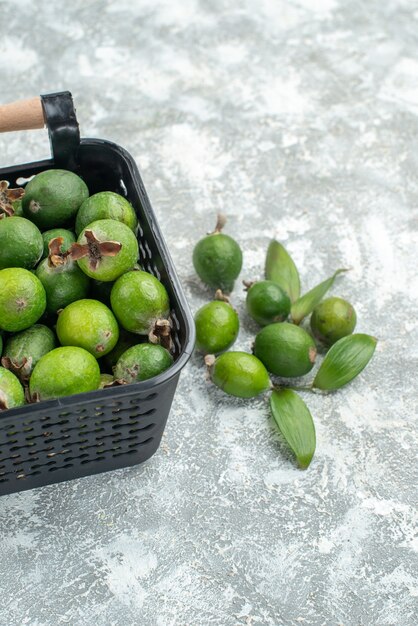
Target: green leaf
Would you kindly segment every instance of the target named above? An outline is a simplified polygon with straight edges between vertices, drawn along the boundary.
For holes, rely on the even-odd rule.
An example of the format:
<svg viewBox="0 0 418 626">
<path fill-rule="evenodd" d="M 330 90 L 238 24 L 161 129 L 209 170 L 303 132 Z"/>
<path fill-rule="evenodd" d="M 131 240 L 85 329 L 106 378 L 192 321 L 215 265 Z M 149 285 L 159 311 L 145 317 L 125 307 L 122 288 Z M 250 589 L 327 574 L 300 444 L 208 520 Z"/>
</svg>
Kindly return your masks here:
<svg viewBox="0 0 418 626">
<path fill-rule="evenodd" d="M 298 271 L 291 257 L 284 247 L 275 240 L 271 240 L 267 251 L 265 267 L 265 276 L 267 280 L 271 280 L 277 283 L 289 296 L 293 303 L 299 298 L 300 292 L 300 280 Z"/>
<path fill-rule="evenodd" d="M 354 334 L 345 337 L 337 341 L 330 349 L 327 353 L 313 381 L 312 386 L 324 390 L 332 390 L 337 389 L 345 385 L 356 377 L 366 366 L 373 355 L 377 343 L 377 339 L 366 334 Z"/>
<path fill-rule="evenodd" d="M 290 389 L 281 389 L 272 391 L 270 401 L 270 405 L 273 417 L 275 422 L 289 446 L 295 454 L 299 465 L 302 469 L 306 469 L 309 465 L 314 455 L 316 444 L 316 438 L 315 429 L 311 413 L 301 397 L 294 391 Z"/>
<path fill-rule="evenodd" d="M 336 277 L 340 273 L 348 271 L 347 269 L 338 269 L 333 275 L 296 300 L 292 305 L 291 310 L 291 316 L 294 323 L 299 324 L 303 319 L 305 317 L 310 314 L 333 284 Z"/>
</svg>

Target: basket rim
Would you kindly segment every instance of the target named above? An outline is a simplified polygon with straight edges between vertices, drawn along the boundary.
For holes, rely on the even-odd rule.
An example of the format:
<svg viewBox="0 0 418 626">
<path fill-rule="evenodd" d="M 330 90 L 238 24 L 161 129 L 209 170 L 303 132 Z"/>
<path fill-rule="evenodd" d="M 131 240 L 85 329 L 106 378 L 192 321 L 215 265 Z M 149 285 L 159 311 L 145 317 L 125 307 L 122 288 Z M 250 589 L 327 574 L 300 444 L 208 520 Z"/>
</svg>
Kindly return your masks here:
<svg viewBox="0 0 418 626">
<path fill-rule="evenodd" d="M 186 334 L 184 345 L 178 357 L 166 371 L 148 380 L 110 388 L 91 391 L 12 408 L 0 413 L 0 422 L 10 418 L 23 418 L 35 412 L 52 410 L 64 407 L 70 408 L 73 404 L 89 404 L 116 400 L 123 396 L 141 394 L 152 391 L 160 385 L 168 382 L 178 375 L 190 358 L 195 344 L 195 326 L 191 311 L 181 285 L 172 259 L 161 231 L 137 166 L 131 154 L 125 149 L 114 142 L 105 139 L 95 138 L 81 138 L 80 146 L 106 146 L 119 154 L 125 161 L 132 174 L 132 178 L 142 202 L 157 240 L 157 244 L 164 264 L 169 270 L 169 277 L 184 318 Z M 3 175 L 18 174 L 25 169 L 53 166 L 54 162 L 52 158 L 0 168 L 0 179 Z"/>
</svg>

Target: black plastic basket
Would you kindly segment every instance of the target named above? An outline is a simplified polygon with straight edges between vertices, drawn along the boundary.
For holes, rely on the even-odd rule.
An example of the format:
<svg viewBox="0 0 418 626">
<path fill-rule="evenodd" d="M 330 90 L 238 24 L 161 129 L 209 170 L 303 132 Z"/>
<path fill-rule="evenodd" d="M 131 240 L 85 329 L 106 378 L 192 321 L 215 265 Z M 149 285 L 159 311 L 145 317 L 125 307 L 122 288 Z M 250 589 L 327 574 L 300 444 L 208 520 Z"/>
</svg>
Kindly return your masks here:
<svg viewBox="0 0 418 626">
<path fill-rule="evenodd" d="M 9 180 L 11 187 L 18 186 L 22 181 L 44 170 L 56 167 L 73 170 L 86 181 L 91 194 L 106 190 L 116 192 L 127 197 L 136 210 L 140 225 L 138 236 L 141 266 L 163 282 L 170 296 L 174 346 L 174 363 L 167 371 L 156 377 L 143 382 L 86 393 L 0 412 L 0 495 L 6 494 L 141 463 L 150 458 L 159 446 L 174 396 L 181 371 L 190 357 L 194 344 L 194 323 L 136 165 L 132 158 L 124 149 L 108 141 L 96 139 L 81 139 L 70 92 L 42 96 L 45 121 L 51 139 L 52 159 L 40 162 L 0 169 L 0 180 Z"/>
</svg>

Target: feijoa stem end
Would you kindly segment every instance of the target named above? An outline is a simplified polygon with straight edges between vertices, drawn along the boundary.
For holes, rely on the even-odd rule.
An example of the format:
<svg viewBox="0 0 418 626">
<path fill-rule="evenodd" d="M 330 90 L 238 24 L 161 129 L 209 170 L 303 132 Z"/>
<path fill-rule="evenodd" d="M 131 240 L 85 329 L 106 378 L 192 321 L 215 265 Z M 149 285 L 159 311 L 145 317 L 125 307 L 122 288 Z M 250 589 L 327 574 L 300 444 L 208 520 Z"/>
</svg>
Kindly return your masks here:
<svg viewBox="0 0 418 626">
<path fill-rule="evenodd" d="M 20 362 L 12 359 L 6 356 L 1 358 L 1 365 L 13 373 L 19 378 L 22 383 L 27 383 L 29 379 L 31 371 L 32 361 L 32 357 L 23 357 Z"/>
<path fill-rule="evenodd" d="M 251 288 L 255 281 L 243 280 L 242 282 L 244 286 L 244 291 L 247 291 Z"/>
<path fill-rule="evenodd" d="M 225 215 L 221 213 L 218 213 L 217 218 L 217 220 L 215 228 L 213 232 L 208 234 L 217 234 L 221 233 L 226 223 L 227 219 Z"/>
<path fill-rule="evenodd" d="M 158 319 L 155 323 L 152 329 L 149 334 L 149 341 L 154 344 L 159 344 L 170 352 L 173 350 L 174 345 L 171 336 L 171 328 L 172 328 L 170 320 L 166 319 Z"/>
<path fill-rule="evenodd" d="M 122 243 L 115 241 L 107 241 L 103 242 L 99 240 L 91 229 L 85 229 L 84 234 L 87 244 L 73 243 L 69 250 L 69 254 L 73 261 L 88 257 L 89 261 L 89 268 L 94 271 L 99 265 L 102 257 L 115 257 L 120 251 L 122 247 Z"/>
<path fill-rule="evenodd" d="M 25 398 L 27 403 L 38 403 L 41 401 L 40 396 L 41 395 L 37 392 L 30 394 L 29 388 L 25 388 Z"/>
<path fill-rule="evenodd" d="M 213 366 L 214 364 L 216 359 L 215 355 L 211 354 L 209 354 L 205 356 L 204 359 L 205 364 L 209 371 Z"/>
<path fill-rule="evenodd" d="M 56 267 L 61 266 L 68 262 L 70 257 L 68 252 L 61 252 L 61 247 L 64 242 L 64 237 L 57 237 L 50 240 L 48 244 L 48 248 L 49 252 L 48 257 L 48 263 L 49 267 Z"/>
<path fill-rule="evenodd" d="M 4 217 L 10 217 L 14 215 L 15 211 L 13 206 L 13 202 L 21 199 L 25 192 L 23 188 L 9 189 L 9 181 L 2 180 L 0 183 L 0 219 Z"/>
<path fill-rule="evenodd" d="M 229 305 L 230 301 L 230 298 L 226 295 L 225 295 L 221 289 L 217 289 L 215 293 L 214 299 L 218 301 L 222 301 L 228 303 Z"/>
<path fill-rule="evenodd" d="M 314 364 L 316 359 L 317 353 L 317 349 L 314 347 L 310 347 L 309 350 L 309 361 L 313 364 Z"/>
</svg>

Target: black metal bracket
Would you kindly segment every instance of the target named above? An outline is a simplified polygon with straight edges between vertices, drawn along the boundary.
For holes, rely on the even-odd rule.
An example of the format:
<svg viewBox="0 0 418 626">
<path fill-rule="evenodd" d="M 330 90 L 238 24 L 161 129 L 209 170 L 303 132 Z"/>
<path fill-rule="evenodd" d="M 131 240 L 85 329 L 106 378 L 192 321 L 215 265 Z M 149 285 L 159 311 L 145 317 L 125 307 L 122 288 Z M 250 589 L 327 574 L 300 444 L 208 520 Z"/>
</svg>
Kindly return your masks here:
<svg viewBox="0 0 418 626">
<path fill-rule="evenodd" d="M 60 168 L 71 170 L 77 170 L 77 161 L 76 157 L 80 142 L 80 133 L 74 105 L 71 93 L 67 91 L 51 94 L 41 95 L 41 99 L 44 112 L 45 122 L 48 129 L 50 140 L 51 150 L 55 165 Z"/>
</svg>

